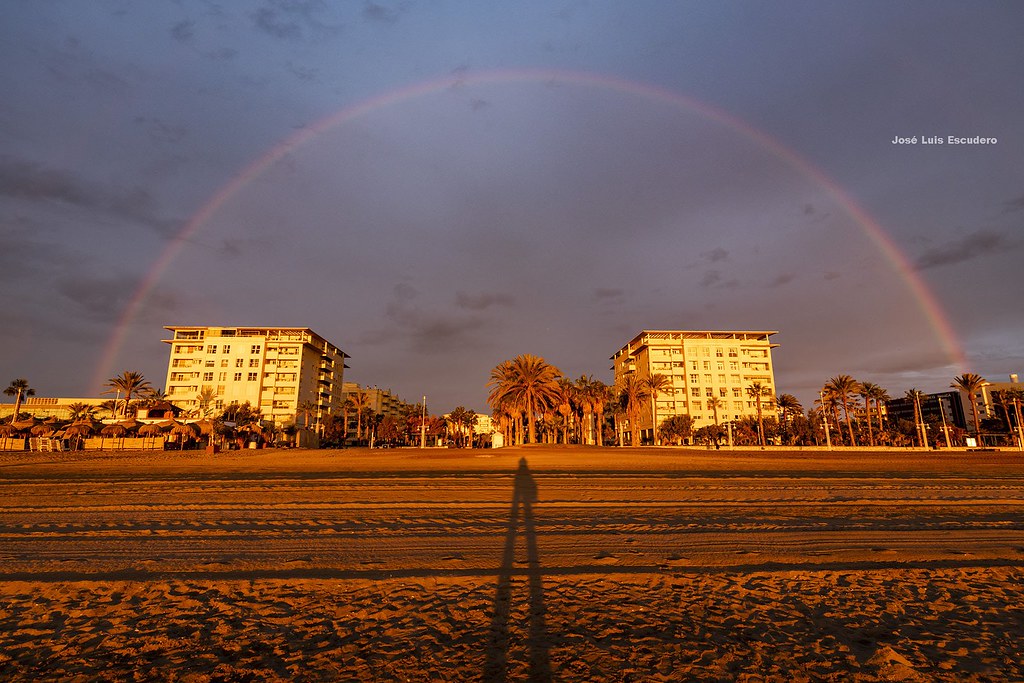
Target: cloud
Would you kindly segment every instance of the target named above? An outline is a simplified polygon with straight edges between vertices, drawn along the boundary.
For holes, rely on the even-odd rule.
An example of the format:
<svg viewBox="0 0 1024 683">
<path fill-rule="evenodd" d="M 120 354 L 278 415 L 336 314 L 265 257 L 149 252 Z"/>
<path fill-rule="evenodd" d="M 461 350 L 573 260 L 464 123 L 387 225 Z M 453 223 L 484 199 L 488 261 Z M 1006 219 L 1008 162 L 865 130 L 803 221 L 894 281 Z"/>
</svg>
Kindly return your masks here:
<svg viewBox="0 0 1024 683">
<path fill-rule="evenodd" d="M 364 7 L 363 12 L 364 18 L 373 21 L 382 23 L 393 24 L 397 22 L 400 15 L 398 10 L 388 8 L 373 2 L 367 2 Z"/>
<path fill-rule="evenodd" d="M 156 202 L 147 190 L 139 187 L 117 190 L 91 183 L 67 171 L 43 168 L 37 164 L 4 156 L 0 158 L 0 196 L 33 201 L 55 201 L 85 209 L 99 211 L 122 219 L 147 225 L 164 234 L 176 232 L 179 222 L 158 217 Z"/>
<path fill-rule="evenodd" d="M 1000 251 L 1017 246 L 1006 235 L 988 230 L 978 230 L 962 238 L 925 251 L 914 264 L 916 269 L 921 270 L 969 261 L 991 253 Z"/>
<path fill-rule="evenodd" d="M 499 306 L 508 307 L 514 305 L 515 299 L 510 295 L 502 293 L 484 293 L 476 295 L 471 295 L 461 292 L 456 292 L 455 304 L 460 308 L 477 311 L 485 310 L 493 306 Z"/>
<path fill-rule="evenodd" d="M 618 288 L 595 288 L 593 291 L 593 295 L 596 300 L 603 302 L 607 302 L 618 303 L 622 301 L 625 295 L 625 291 Z"/>
<path fill-rule="evenodd" d="M 724 280 L 721 271 L 717 270 L 710 270 L 705 273 L 700 282 L 701 287 L 707 289 L 713 288 L 716 289 L 732 289 L 738 286 L 738 282 L 736 279 Z"/>
<path fill-rule="evenodd" d="M 190 20 L 182 20 L 174 25 L 171 29 L 170 32 L 173 38 L 180 42 L 189 42 L 194 36 L 195 23 Z"/>
<path fill-rule="evenodd" d="M 702 259 L 710 263 L 716 263 L 725 261 L 729 258 L 729 253 L 726 249 L 719 247 L 703 253 L 701 255 Z"/>
<path fill-rule="evenodd" d="M 1005 202 L 1006 211 L 1009 212 L 1024 210 L 1024 193 L 1022 195 L 1012 200 Z"/>
<path fill-rule="evenodd" d="M 139 286 L 139 278 L 130 276 L 98 277 L 86 274 L 64 276 L 57 281 L 56 288 L 58 292 L 77 307 L 87 318 L 105 322 L 113 322 L 118 319 Z M 162 317 L 163 313 L 178 310 L 178 300 L 166 290 L 158 288 L 147 296 L 145 309 L 147 314 Z"/>
<path fill-rule="evenodd" d="M 792 273 L 783 273 L 778 275 L 771 280 L 768 285 L 769 288 L 775 288 L 786 285 L 794 280 L 796 276 Z"/>
<path fill-rule="evenodd" d="M 260 30 L 273 37 L 285 40 L 300 40 L 311 35 L 331 36 L 340 31 L 340 27 L 324 23 L 317 18 L 317 13 L 326 7 L 320 0 L 274 0 L 266 6 L 259 8 L 253 15 L 254 24 Z"/>
</svg>

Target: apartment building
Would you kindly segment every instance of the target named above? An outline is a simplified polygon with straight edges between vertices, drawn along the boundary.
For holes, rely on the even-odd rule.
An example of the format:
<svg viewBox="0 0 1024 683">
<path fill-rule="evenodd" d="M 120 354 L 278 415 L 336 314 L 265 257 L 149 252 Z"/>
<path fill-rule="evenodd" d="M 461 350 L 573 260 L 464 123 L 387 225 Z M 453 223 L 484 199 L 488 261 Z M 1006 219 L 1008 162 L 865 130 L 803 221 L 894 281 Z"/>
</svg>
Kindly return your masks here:
<svg viewBox="0 0 1024 683">
<path fill-rule="evenodd" d="M 199 410 L 202 391 L 211 390 L 213 395 L 210 407 L 217 412 L 232 404 L 248 403 L 260 409 L 265 420 L 271 420 L 278 426 L 305 423 L 305 416 L 297 419 L 300 409 L 307 402 L 317 406 L 318 414 L 309 416 L 309 424 L 316 424 L 322 414 L 339 411 L 343 399 L 343 375 L 347 354 L 309 328 L 293 327 L 239 327 L 165 326 L 172 338 L 163 340 L 170 348 L 166 385 L 167 399 L 184 410 Z"/>
<path fill-rule="evenodd" d="M 377 387 L 363 387 L 353 382 L 344 382 L 342 386 L 342 401 L 359 392 L 366 393 L 367 407 L 373 411 L 375 415 L 389 416 L 397 419 L 403 415 L 406 409 L 407 403 L 395 395 L 388 389 L 381 389 Z M 354 429 L 355 417 L 350 415 L 350 421 Z"/>
<path fill-rule="evenodd" d="M 671 382 L 670 389 L 656 397 L 656 410 L 658 423 L 673 415 L 691 415 L 695 428 L 715 424 L 715 409 L 709 402 L 718 398 L 718 422 L 722 423 L 757 414 L 756 402 L 747 395 L 746 388 L 758 381 L 772 397 L 776 394 L 771 350 L 779 345 L 769 340 L 777 331 L 743 331 L 643 330 L 611 357 L 615 382 L 632 372 L 646 379 L 653 374 L 665 375 Z M 647 443 L 652 441 L 652 413 L 649 403 L 638 419 L 642 436 Z M 761 409 L 772 415 L 771 399 L 765 398 Z"/>
</svg>

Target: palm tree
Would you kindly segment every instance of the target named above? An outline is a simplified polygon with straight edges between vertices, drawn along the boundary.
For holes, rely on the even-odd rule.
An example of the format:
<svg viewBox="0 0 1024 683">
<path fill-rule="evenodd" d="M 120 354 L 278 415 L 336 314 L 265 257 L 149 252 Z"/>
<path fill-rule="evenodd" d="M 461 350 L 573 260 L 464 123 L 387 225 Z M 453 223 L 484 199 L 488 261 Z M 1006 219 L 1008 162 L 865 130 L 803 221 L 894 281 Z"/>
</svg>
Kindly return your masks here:
<svg viewBox="0 0 1024 683">
<path fill-rule="evenodd" d="M 15 396 L 15 401 L 14 410 L 11 420 L 12 423 L 18 420 L 21 405 L 24 397 L 35 396 L 35 390 L 29 387 L 27 379 L 23 378 L 19 378 L 11 381 L 9 386 L 4 390 L 4 394 L 11 396 Z"/>
<path fill-rule="evenodd" d="M 649 396 L 646 382 L 634 373 L 630 373 L 621 377 L 617 384 L 618 400 L 620 406 L 626 415 L 630 423 L 631 445 L 636 446 L 640 445 L 639 428 L 639 415 L 642 405 L 648 400 Z"/>
<path fill-rule="evenodd" d="M 715 397 L 710 397 L 707 402 L 708 407 L 712 408 L 714 416 L 714 422 L 716 426 L 719 426 L 719 409 L 725 407 L 726 403 L 721 398 Z"/>
<path fill-rule="evenodd" d="M 924 433 L 924 423 L 920 400 L 924 396 L 924 392 L 915 388 L 910 388 L 905 393 L 905 398 L 913 402 L 915 423 L 915 429 L 917 433 L 920 447 L 924 448 L 926 445 L 926 441 Z"/>
<path fill-rule="evenodd" d="M 85 421 L 91 421 L 98 410 L 97 406 L 92 405 L 81 402 L 74 402 L 68 405 L 69 414 L 69 418 L 72 422 Z"/>
<path fill-rule="evenodd" d="M 303 416 L 303 427 L 309 431 L 309 422 L 310 416 L 316 414 L 319 408 L 318 404 L 310 400 L 306 400 L 298 404 L 296 413 Z"/>
<path fill-rule="evenodd" d="M 578 391 L 576 385 L 570 380 L 566 378 L 561 378 L 556 382 L 558 387 L 555 406 L 558 412 L 562 417 L 563 437 L 562 444 L 568 444 L 569 440 L 569 433 L 572 426 L 572 421 L 571 416 L 575 414 L 574 405 L 578 403 Z"/>
<path fill-rule="evenodd" d="M 136 371 L 124 371 L 121 375 L 108 380 L 106 386 L 110 388 L 102 393 L 108 394 L 111 393 L 124 393 L 124 403 L 122 411 L 122 415 L 127 419 L 129 405 L 133 396 L 138 396 L 147 395 L 152 388 L 150 382 L 144 378 L 142 374 Z"/>
<path fill-rule="evenodd" d="M 956 377 L 950 387 L 965 392 L 968 396 L 971 407 L 975 431 L 980 443 L 980 421 L 976 401 L 977 392 L 989 383 L 979 375 L 974 373 L 964 373 L 963 375 Z"/>
<path fill-rule="evenodd" d="M 858 382 L 848 375 L 842 374 L 829 379 L 826 385 L 826 389 L 835 395 L 842 405 L 849 433 L 851 446 L 856 446 L 857 442 L 852 427 L 852 419 L 850 409 L 850 397 L 859 391 L 859 387 Z"/>
<path fill-rule="evenodd" d="M 659 395 L 666 392 L 671 388 L 672 384 L 670 379 L 664 375 L 655 373 L 644 379 L 645 387 L 649 394 L 649 399 L 651 404 L 652 424 L 652 445 L 657 445 L 657 429 L 658 425 L 657 418 L 656 401 Z"/>
<path fill-rule="evenodd" d="M 357 389 L 349 397 L 354 411 L 357 417 L 357 441 L 361 441 L 363 436 L 362 425 L 363 427 L 363 419 L 370 407 L 370 396 L 365 390 Z"/>
<path fill-rule="evenodd" d="M 492 407 L 508 401 L 512 409 L 520 409 L 525 413 L 530 444 L 536 442 L 536 414 L 543 414 L 545 408 L 556 403 L 558 392 L 557 380 L 561 377 L 561 372 L 542 358 L 531 354 L 522 354 L 509 361 L 504 361 L 493 369 L 487 386 L 492 387 L 487 400 Z"/>
<path fill-rule="evenodd" d="M 596 442 L 598 446 L 603 446 L 604 419 L 605 421 L 604 411 L 607 404 L 614 402 L 614 389 L 606 385 L 599 380 L 594 380 L 591 384 L 591 400 L 593 408 L 596 437 Z"/>
<path fill-rule="evenodd" d="M 215 401 L 218 396 L 217 392 L 211 387 L 205 385 L 197 396 L 198 408 L 199 414 L 204 418 L 209 418 L 214 408 Z"/>
<path fill-rule="evenodd" d="M 871 404 L 880 388 L 878 385 L 869 381 L 860 382 L 857 393 L 864 399 L 865 418 L 868 428 L 870 445 L 875 447 L 875 442 L 871 414 Z"/>
<path fill-rule="evenodd" d="M 763 424 L 762 405 L 762 397 L 768 394 L 771 391 L 761 383 L 756 381 L 746 388 L 747 395 L 755 401 L 758 425 L 758 438 L 761 446 L 765 445 Z"/>
<path fill-rule="evenodd" d="M 796 397 L 791 394 L 785 393 L 776 396 L 776 404 L 780 413 L 780 423 L 785 426 L 784 435 L 788 437 L 791 436 L 790 429 L 794 415 L 802 415 L 803 411 L 802 405 Z"/>
</svg>

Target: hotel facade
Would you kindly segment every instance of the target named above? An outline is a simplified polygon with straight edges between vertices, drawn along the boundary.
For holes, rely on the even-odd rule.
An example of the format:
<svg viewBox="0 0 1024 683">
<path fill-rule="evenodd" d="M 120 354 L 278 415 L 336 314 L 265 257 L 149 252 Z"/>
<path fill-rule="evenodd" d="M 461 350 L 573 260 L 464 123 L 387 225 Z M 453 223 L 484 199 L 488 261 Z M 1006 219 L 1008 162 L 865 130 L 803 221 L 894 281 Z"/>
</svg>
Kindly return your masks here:
<svg viewBox="0 0 1024 683">
<path fill-rule="evenodd" d="M 767 390 L 761 406 L 763 413 L 774 414 L 775 382 L 771 351 L 779 345 L 769 340 L 777 331 L 741 331 L 643 330 L 612 356 L 615 383 L 631 373 L 644 379 L 660 373 L 670 381 L 669 388 L 655 399 L 658 424 L 671 416 L 691 415 L 694 429 L 715 424 L 715 410 L 708 402 L 715 398 L 719 399 L 718 420 L 720 424 L 757 414 L 756 401 L 747 395 L 746 389 L 757 381 Z M 640 413 L 638 426 L 645 441 L 652 442 L 652 413 L 649 401 Z"/>
<path fill-rule="evenodd" d="M 228 405 L 249 403 L 253 408 L 259 408 L 264 418 L 279 427 L 303 423 L 305 417 L 298 417 L 299 407 L 308 402 L 317 406 L 318 414 L 310 416 L 310 424 L 316 423 L 326 413 L 339 411 L 344 400 L 343 376 L 347 354 L 309 328 L 293 327 L 241 327 L 165 326 L 171 333 L 170 338 L 162 340 L 170 346 L 166 384 L 167 400 L 189 412 L 200 408 L 200 394 L 205 390 L 213 391 L 212 410 L 218 413 Z"/>
</svg>

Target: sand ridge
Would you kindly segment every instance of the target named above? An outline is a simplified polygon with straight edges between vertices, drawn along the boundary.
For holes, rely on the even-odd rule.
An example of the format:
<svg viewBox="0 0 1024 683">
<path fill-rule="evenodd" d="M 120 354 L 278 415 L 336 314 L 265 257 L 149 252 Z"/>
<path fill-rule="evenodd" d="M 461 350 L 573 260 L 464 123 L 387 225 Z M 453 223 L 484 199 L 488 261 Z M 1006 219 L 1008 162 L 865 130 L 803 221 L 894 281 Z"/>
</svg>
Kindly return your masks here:
<svg viewBox="0 0 1024 683">
<path fill-rule="evenodd" d="M 670 449 L 624 450 L 522 448 L 495 452 L 259 451 L 214 458 L 197 454 L 106 454 L 55 458 L 49 454 L 0 457 L 0 678 L 7 680 L 566 680 L 1023 680 L 1024 464 L 1012 454 L 989 456 L 910 454 L 900 461 L 889 454 L 711 453 Z"/>
</svg>

